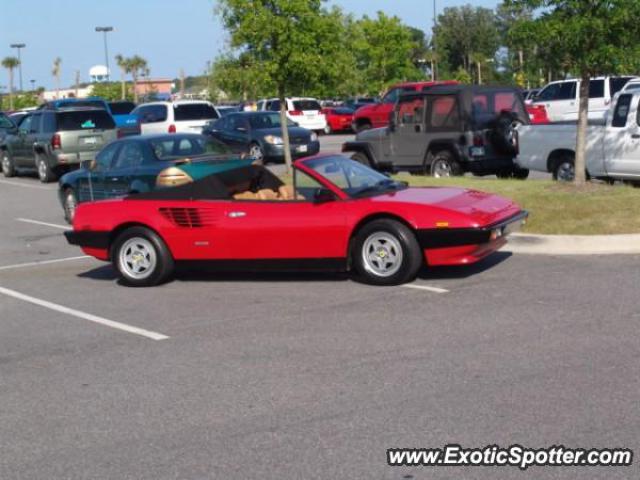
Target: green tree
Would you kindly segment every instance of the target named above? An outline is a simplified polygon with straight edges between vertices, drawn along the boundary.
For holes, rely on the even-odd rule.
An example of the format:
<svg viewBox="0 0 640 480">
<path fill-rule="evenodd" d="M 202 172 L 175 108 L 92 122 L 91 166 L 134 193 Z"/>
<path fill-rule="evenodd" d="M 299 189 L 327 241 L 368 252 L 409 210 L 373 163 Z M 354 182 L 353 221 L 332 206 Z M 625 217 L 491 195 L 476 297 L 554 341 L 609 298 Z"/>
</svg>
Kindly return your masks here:
<svg viewBox="0 0 640 480">
<path fill-rule="evenodd" d="M 9 98 L 10 110 L 14 110 L 14 71 L 20 64 L 19 58 L 13 57 L 5 57 L 1 63 L 2 67 L 8 70 L 9 78 Z"/>
<path fill-rule="evenodd" d="M 140 75 L 145 74 L 149 71 L 147 60 L 137 55 L 127 58 L 120 58 L 119 66 L 124 69 L 125 72 L 131 75 L 133 83 L 133 90 L 134 102 L 137 103 L 139 99 L 138 96 L 137 85 Z"/>
<path fill-rule="evenodd" d="M 101 82 L 93 84 L 92 89 L 92 95 L 101 97 L 109 101 L 116 101 L 122 99 L 122 94 L 121 87 L 120 83 L 116 82 Z M 132 100 L 132 96 L 125 94 L 124 99 Z"/>
<path fill-rule="evenodd" d="M 578 186 L 586 182 L 585 150 L 589 101 L 588 97 L 590 78 L 600 74 L 626 73 L 637 70 L 640 48 L 637 39 L 640 35 L 640 0 L 508 0 L 506 5 L 532 8 L 538 15 L 533 19 L 520 25 L 519 31 L 522 36 L 532 42 L 542 42 L 548 50 L 553 51 L 564 68 L 578 75 L 581 81 L 579 99 L 579 113 L 575 165 L 575 181 Z"/>
</svg>

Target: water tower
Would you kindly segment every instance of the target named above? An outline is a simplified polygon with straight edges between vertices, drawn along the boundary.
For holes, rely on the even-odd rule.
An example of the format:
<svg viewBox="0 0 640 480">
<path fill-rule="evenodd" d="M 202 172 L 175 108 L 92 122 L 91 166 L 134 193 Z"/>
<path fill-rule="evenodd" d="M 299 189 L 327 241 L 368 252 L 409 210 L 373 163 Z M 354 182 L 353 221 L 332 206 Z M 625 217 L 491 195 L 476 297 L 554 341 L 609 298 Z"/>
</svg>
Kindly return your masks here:
<svg viewBox="0 0 640 480">
<path fill-rule="evenodd" d="M 107 67 L 103 65 L 97 65 L 90 68 L 89 73 L 90 78 L 92 83 L 97 83 L 107 81 L 109 77 L 109 71 Z"/>
</svg>

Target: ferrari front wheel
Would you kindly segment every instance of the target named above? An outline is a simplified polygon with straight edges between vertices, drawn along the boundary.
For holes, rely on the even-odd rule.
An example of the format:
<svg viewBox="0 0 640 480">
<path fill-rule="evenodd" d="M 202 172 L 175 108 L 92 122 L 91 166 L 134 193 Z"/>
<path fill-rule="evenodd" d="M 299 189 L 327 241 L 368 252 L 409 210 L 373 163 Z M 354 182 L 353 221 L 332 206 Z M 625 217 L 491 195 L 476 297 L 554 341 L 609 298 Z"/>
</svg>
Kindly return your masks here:
<svg viewBox="0 0 640 480">
<path fill-rule="evenodd" d="M 413 232 L 401 222 L 390 219 L 380 219 L 368 223 L 357 233 L 353 246 L 352 257 L 353 265 L 361 280 L 367 283 L 375 285 L 398 285 L 412 281 L 417 275 L 423 263 L 423 254 Z"/>
<path fill-rule="evenodd" d="M 142 227 L 132 227 L 121 233 L 113 244 L 111 251 L 111 259 L 115 269 L 119 272 L 124 284 L 135 287 L 141 287 L 154 286 L 162 283 L 170 277 L 174 269 L 174 260 L 168 248 L 162 239 L 152 230 Z"/>
</svg>

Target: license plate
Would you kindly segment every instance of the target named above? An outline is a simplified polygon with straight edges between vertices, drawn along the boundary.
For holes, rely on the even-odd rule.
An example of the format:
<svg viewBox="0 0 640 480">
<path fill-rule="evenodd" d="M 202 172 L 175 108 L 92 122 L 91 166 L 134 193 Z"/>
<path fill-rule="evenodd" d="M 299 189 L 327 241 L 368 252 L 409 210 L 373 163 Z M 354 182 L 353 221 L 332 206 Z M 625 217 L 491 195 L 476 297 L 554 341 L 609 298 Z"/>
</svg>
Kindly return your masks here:
<svg viewBox="0 0 640 480">
<path fill-rule="evenodd" d="M 472 147 L 471 146 L 470 151 L 471 156 L 475 157 L 484 156 L 485 154 L 485 148 L 483 147 Z"/>
<path fill-rule="evenodd" d="M 97 137 L 83 137 L 82 139 L 82 143 L 85 145 L 94 145 L 98 144 L 99 140 L 99 138 Z"/>
<path fill-rule="evenodd" d="M 297 152 L 303 153 L 307 152 L 308 148 L 307 145 L 300 145 L 302 146 L 298 146 L 296 150 L 297 150 Z"/>
<path fill-rule="evenodd" d="M 312 115 L 306 115 L 306 119 L 311 120 L 315 118 L 315 115 L 311 114 Z"/>
</svg>

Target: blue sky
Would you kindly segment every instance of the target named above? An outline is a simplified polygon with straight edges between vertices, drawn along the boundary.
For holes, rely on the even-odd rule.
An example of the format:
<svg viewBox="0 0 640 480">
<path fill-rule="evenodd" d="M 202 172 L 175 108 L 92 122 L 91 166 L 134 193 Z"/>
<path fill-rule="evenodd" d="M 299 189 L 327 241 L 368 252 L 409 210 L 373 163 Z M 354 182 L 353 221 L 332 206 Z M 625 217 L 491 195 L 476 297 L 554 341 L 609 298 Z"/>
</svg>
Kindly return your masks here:
<svg viewBox="0 0 640 480">
<path fill-rule="evenodd" d="M 0 0 L 0 58 L 16 53 L 8 45 L 16 42 L 28 44 L 23 51 L 23 81 L 25 89 L 30 87 L 30 79 L 36 79 L 36 85 L 50 87 L 54 84 L 50 73 L 53 60 L 57 55 L 62 58 L 62 85 L 69 85 L 74 81 L 75 71 L 80 70 L 82 81 L 87 81 L 89 67 L 104 62 L 102 36 L 94 31 L 96 25 L 111 25 L 116 30 L 109 35 L 109 50 L 114 76 L 120 75 L 113 68 L 113 56 L 118 53 L 125 55 L 138 54 L 148 59 L 153 77 L 177 77 L 182 67 L 187 75 L 204 73 L 207 62 L 224 48 L 226 36 L 213 13 L 214 0 Z M 358 15 L 374 15 L 379 9 L 390 15 L 397 15 L 410 25 L 425 29 L 432 24 L 432 0 L 333 0 L 329 2 Z M 437 9 L 470 3 L 475 6 L 495 7 L 499 0 L 437 0 Z M 8 74 L 3 70 L 0 74 L 0 86 L 8 86 Z"/>
</svg>

